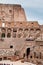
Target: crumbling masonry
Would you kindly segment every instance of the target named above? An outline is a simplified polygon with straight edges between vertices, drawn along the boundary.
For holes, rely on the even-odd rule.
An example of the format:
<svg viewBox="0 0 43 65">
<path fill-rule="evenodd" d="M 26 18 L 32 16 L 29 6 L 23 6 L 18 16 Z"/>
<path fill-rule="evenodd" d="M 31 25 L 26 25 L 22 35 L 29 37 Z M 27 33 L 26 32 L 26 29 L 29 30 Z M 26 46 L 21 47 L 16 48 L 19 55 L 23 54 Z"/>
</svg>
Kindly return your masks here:
<svg viewBox="0 0 43 65">
<path fill-rule="evenodd" d="M 15 4 L 16 5 L 6 4 L 0 4 L 0 60 L 5 60 L 9 59 L 10 60 L 14 60 L 16 55 L 17 56 L 20 58 L 22 58 L 26 56 L 30 58 L 32 58 L 43 59 L 43 25 L 39 25 L 37 21 L 27 21 L 26 18 L 25 12 L 23 8 L 22 9 L 21 5 Z"/>
</svg>

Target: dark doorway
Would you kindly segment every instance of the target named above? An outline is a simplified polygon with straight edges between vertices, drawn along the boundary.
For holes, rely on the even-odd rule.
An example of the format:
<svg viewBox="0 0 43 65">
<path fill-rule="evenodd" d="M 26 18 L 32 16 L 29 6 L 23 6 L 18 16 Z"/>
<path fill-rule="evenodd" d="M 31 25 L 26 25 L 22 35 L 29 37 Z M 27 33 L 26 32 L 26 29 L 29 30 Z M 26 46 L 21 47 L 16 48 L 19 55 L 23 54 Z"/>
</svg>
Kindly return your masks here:
<svg viewBox="0 0 43 65">
<path fill-rule="evenodd" d="M 32 58 L 32 56 L 29 57 Z"/>
<path fill-rule="evenodd" d="M 1 37 L 4 38 L 5 38 L 5 33 L 2 33 Z"/>
<path fill-rule="evenodd" d="M 30 53 L 30 48 L 27 48 L 26 53 L 27 59 Z"/>
<path fill-rule="evenodd" d="M 0 61 L 2 61 L 2 58 L 0 58 Z"/>
<path fill-rule="evenodd" d="M 7 36 L 9 39 L 11 37 L 11 33 L 8 33 Z"/>
<path fill-rule="evenodd" d="M 12 44 L 10 47 L 11 48 L 13 48 Z"/>
<path fill-rule="evenodd" d="M 8 60 L 11 60 L 11 58 L 8 58 Z"/>
<path fill-rule="evenodd" d="M 7 57 L 2 58 L 5 60 L 7 60 Z"/>
</svg>

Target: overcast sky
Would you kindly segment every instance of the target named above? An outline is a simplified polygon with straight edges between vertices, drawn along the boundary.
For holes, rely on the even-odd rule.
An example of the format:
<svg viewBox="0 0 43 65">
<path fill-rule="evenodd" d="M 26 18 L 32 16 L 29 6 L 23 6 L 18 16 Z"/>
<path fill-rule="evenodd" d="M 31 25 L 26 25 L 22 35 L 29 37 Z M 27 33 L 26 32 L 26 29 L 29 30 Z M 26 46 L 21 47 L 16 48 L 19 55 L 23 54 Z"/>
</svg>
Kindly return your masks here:
<svg viewBox="0 0 43 65">
<path fill-rule="evenodd" d="M 39 22 L 39 24 L 43 24 L 43 0 L 0 0 L 0 3 L 13 4 L 21 4 L 22 6 L 25 10 L 26 15 L 27 19 L 27 20 L 31 21 L 29 20 L 35 20 Z"/>
</svg>

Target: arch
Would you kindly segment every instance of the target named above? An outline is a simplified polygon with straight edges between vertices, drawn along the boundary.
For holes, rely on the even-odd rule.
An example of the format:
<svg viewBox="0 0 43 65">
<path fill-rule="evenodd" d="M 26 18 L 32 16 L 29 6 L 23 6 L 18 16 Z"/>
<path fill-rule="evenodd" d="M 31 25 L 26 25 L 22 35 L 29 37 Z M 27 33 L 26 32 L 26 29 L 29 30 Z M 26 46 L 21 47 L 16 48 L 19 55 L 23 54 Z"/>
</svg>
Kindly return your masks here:
<svg viewBox="0 0 43 65">
<path fill-rule="evenodd" d="M 12 10 L 10 8 L 9 12 L 12 13 Z"/>
<path fill-rule="evenodd" d="M 13 45 L 10 45 L 10 48 L 13 48 Z"/>
<path fill-rule="evenodd" d="M 32 55 L 29 57 L 32 58 Z"/>
<path fill-rule="evenodd" d="M 5 38 L 5 33 L 3 33 L 2 32 L 1 37 Z"/>
<path fill-rule="evenodd" d="M 11 37 L 11 33 L 7 33 L 7 37 L 10 38 Z"/>
<path fill-rule="evenodd" d="M 8 28 L 7 31 L 10 32 L 11 32 L 11 28 Z"/>
<path fill-rule="evenodd" d="M 37 28 L 36 31 L 40 31 L 40 28 Z"/>
<path fill-rule="evenodd" d="M 27 59 L 30 53 L 30 48 L 27 48 L 26 51 L 26 53 Z"/>
<path fill-rule="evenodd" d="M 31 27 L 30 31 L 34 31 L 33 27 L 32 29 Z"/>
<path fill-rule="evenodd" d="M 17 32 L 17 28 L 13 28 L 13 32 Z"/>
<path fill-rule="evenodd" d="M 28 31 L 28 28 L 25 28 L 24 31 Z"/>
<path fill-rule="evenodd" d="M 0 58 L 0 61 L 2 61 L 2 58 Z"/>
<path fill-rule="evenodd" d="M 1 31 L 4 32 L 7 30 L 4 28 L 2 28 Z"/>
<path fill-rule="evenodd" d="M 19 31 L 23 31 L 23 29 L 21 28 L 19 28 Z"/>
<path fill-rule="evenodd" d="M 3 60 L 7 60 L 7 57 L 3 57 Z"/>
</svg>

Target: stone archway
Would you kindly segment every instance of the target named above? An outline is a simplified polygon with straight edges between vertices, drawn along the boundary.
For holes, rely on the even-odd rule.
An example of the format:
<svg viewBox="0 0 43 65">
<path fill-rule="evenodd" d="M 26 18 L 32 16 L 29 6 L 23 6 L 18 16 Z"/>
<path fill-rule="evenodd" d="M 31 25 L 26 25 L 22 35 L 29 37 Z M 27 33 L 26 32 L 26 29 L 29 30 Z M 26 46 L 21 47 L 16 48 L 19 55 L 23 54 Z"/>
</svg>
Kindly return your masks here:
<svg viewBox="0 0 43 65">
<path fill-rule="evenodd" d="M 3 60 L 7 60 L 7 57 L 3 57 Z"/>
<path fill-rule="evenodd" d="M 26 51 L 26 53 L 27 59 L 30 53 L 30 48 L 27 48 Z"/>
</svg>

